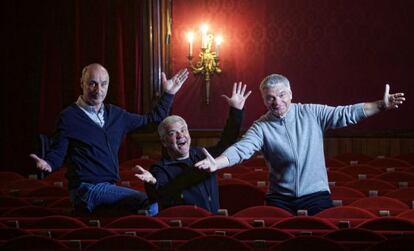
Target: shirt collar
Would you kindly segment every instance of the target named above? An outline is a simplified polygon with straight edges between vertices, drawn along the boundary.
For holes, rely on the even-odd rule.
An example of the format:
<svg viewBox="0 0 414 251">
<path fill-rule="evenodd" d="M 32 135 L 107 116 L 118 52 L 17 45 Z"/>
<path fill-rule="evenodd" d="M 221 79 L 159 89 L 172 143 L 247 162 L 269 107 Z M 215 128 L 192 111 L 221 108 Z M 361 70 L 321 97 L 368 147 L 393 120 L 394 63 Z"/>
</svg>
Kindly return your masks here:
<svg viewBox="0 0 414 251">
<path fill-rule="evenodd" d="M 102 114 L 104 110 L 103 108 L 105 106 L 102 104 L 99 110 L 96 113 L 95 106 L 88 105 L 82 98 L 82 96 L 79 96 L 76 102 L 77 105 L 85 110 L 90 113 L 93 113 Z"/>
</svg>

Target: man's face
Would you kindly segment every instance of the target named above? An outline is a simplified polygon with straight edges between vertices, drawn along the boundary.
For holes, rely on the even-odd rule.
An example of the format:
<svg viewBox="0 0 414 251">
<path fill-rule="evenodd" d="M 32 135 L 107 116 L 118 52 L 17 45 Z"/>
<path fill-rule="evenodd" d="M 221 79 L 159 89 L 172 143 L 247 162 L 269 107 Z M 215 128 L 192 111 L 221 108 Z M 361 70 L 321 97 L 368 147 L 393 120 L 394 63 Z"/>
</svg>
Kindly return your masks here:
<svg viewBox="0 0 414 251">
<path fill-rule="evenodd" d="M 261 91 L 263 100 L 266 107 L 272 114 L 278 117 L 282 117 L 288 112 L 291 102 L 292 98 L 292 94 L 291 89 L 281 84 L 279 84 L 273 87 L 266 88 Z"/>
<path fill-rule="evenodd" d="M 166 133 L 161 140 L 163 145 L 166 149 L 171 159 L 185 158 L 189 156 L 189 152 L 191 143 L 191 138 L 189 134 L 188 129 L 186 124 L 179 121 L 166 125 L 164 129 Z"/>
<path fill-rule="evenodd" d="M 107 94 L 109 83 L 109 77 L 107 71 L 101 67 L 95 67 L 91 66 L 84 75 L 82 79 L 81 86 L 83 93 L 82 97 L 85 102 L 90 105 L 98 107 L 102 104 Z"/>
</svg>

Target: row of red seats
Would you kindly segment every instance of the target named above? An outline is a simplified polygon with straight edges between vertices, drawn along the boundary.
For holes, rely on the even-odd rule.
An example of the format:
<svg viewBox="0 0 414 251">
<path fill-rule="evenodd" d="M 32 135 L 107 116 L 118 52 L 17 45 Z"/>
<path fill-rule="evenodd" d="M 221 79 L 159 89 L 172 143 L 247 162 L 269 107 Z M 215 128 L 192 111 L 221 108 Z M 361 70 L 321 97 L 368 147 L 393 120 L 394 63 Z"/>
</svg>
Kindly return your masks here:
<svg viewBox="0 0 414 251">
<path fill-rule="evenodd" d="M 372 245 L 387 238 L 391 239 L 403 236 L 414 236 L 414 223 L 405 219 L 394 217 L 380 217 L 368 219 L 352 229 L 341 230 L 328 218 L 322 218 L 323 215 L 312 217 L 286 217 L 276 222 L 269 227 L 254 228 L 240 218 L 219 216 L 204 216 L 203 218 L 194 220 L 188 227 L 171 227 L 161 219 L 143 216 L 132 215 L 119 218 L 112 221 L 102 228 L 92 228 L 77 219 L 63 216 L 51 216 L 36 219 L 29 225 L 22 229 L 14 231 L 4 225 L 0 225 L 2 240 L 8 240 L 5 244 L 6 249 L 17 244 L 11 237 L 18 235 L 27 235 L 27 233 L 47 236 L 56 240 L 62 240 L 69 242 L 76 239 L 79 244 L 84 239 L 83 245 L 92 239 L 96 240 L 106 238 L 113 240 L 105 247 L 110 247 L 117 242 L 109 236 L 129 234 L 142 237 L 148 240 L 189 240 L 196 237 L 194 233 L 201 233 L 196 236 L 209 235 L 222 235 L 231 236 L 242 241 L 251 241 L 250 244 L 254 244 L 256 240 L 263 240 L 268 241 L 265 245 L 282 243 L 288 239 L 303 235 L 322 236 L 340 241 L 348 241 L 355 242 L 350 244 L 358 246 L 356 242 L 364 242 L 371 241 Z M 354 212 L 354 217 L 366 217 L 370 213 L 359 210 L 358 215 Z M 345 208 L 341 208 L 342 212 L 346 212 Z M 197 210 L 189 210 L 194 214 Z M 287 213 L 279 210 L 279 214 Z M 330 213 L 325 210 L 325 216 Z M 122 249 L 123 244 L 117 248 Z M 263 217 L 263 211 L 259 214 Z M 172 214 L 176 210 L 171 210 Z"/>
<path fill-rule="evenodd" d="M 242 237 L 251 235 L 247 231 L 235 237 L 217 235 L 213 236 L 207 236 L 197 232 L 188 232 L 187 235 L 197 235 L 190 239 L 161 239 L 149 240 L 137 236 L 121 235 L 111 235 L 95 240 L 56 240 L 41 236 L 35 235 L 23 235 L 6 241 L 1 247 L 4 250 L 167 250 L 278 250 L 330 250 L 334 251 L 357 250 L 405 250 L 413 244 L 413 239 L 408 237 L 396 239 L 386 239 L 382 235 L 365 230 L 341 230 L 327 234 L 323 237 L 317 236 L 291 236 L 287 233 L 275 230 L 260 229 L 267 234 L 258 234 L 262 237 L 266 237 L 272 234 L 273 239 L 245 239 Z"/>
<path fill-rule="evenodd" d="M 398 210 L 394 211 L 395 214 L 384 214 L 378 213 L 371 210 L 353 206 L 344 206 L 331 208 L 323 211 L 314 216 L 307 216 L 305 211 L 298 212 L 299 216 L 294 217 L 291 213 L 279 208 L 268 206 L 256 206 L 247 208 L 235 213 L 231 216 L 217 215 L 212 215 L 204 209 L 198 208 L 191 206 L 179 206 L 163 210 L 155 217 L 151 217 L 140 215 L 117 216 L 101 215 L 90 215 L 66 216 L 60 215 L 52 210 L 48 210 L 44 208 L 30 206 L 15 209 L 5 213 L 0 218 L 0 222 L 12 227 L 31 228 L 39 228 L 64 226 L 77 227 L 83 227 L 85 223 L 88 225 L 109 227 L 120 226 L 129 226 L 132 228 L 143 227 L 147 227 L 149 222 L 163 222 L 163 224 L 155 224 L 156 227 L 175 226 L 197 226 L 197 221 L 211 221 L 215 216 L 218 223 L 226 225 L 228 221 L 238 220 L 245 223 L 242 225 L 234 225 L 234 228 L 241 228 L 246 226 L 259 227 L 272 226 L 276 225 L 279 227 L 280 222 L 285 220 L 292 221 L 296 221 L 303 218 L 308 221 L 320 218 L 329 220 L 334 226 L 341 227 L 347 220 L 348 224 L 348 228 L 357 226 L 370 220 L 391 219 L 402 219 L 408 221 L 414 222 L 414 209 L 407 209 L 396 214 Z M 53 218 L 57 222 L 51 222 Z M 218 225 L 211 224 L 217 228 Z M 83 223 L 78 226 L 78 222 Z"/>
</svg>

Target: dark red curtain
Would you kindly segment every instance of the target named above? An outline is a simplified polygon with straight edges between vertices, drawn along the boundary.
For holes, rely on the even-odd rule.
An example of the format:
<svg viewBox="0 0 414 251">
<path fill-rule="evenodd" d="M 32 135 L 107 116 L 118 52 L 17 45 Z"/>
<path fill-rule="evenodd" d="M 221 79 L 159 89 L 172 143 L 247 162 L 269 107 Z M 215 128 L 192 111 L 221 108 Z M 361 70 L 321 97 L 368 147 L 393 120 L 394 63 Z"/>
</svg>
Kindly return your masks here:
<svg viewBox="0 0 414 251">
<path fill-rule="evenodd" d="M 172 54 L 173 70 L 188 66 L 186 34 L 189 30 L 197 31 L 202 23 L 208 23 L 213 32 L 222 34 L 224 40 L 220 50 L 222 73 L 213 77 L 211 84 L 210 104 L 206 106 L 204 86 L 200 78 L 192 75 L 175 99 L 174 112 L 184 117 L 192 129 L 220 129 L 224 125 L 227 114 L 226 104 L 220 95 L 224 93 L 230 94 L 234 81 L 244 81 L 253 92 L 246 105 L 245 129 L 265 111 L 258 87 L 261 80 L 268 74 L 279 73 L 288 77 L 291 82 L 293 93 L 293 102 L 338 105 L 377 100 L 383 96 L 385 83 L 390 83 L 392 92 L 400 90 L 406 92 L 408 99 L 401 109 L 376 116 L 365 121 L 358 126 L 356 132 L 413 132 L 414 124 L 412 114 L 414 88 L 412 77 L 414 50 L 414 1 L 398 0 L 368 0 L 358 1 L 336 0 L 198 0 L 174 0 L 172 16 Z M 194 57 L 198 55 L 200 44 L 199 33 L 194 43 Z"/>
<path fill-rule="evenodd" d="M 33 150 L 36 135 L 41 132 L 50 135 L 54 132 L 56 119 L 60 111 L 76 100 L 80 93 L 79 79 L 83 66 L 97 61 L 106 67 L 110 75 L 110 86 L 106 102 L 114 103 L 132 112 L 141 112 L 142 61 L 143 21 L 144 1 L 126 0 L 102 0 L 18 1 L 3 1 L 2 7 L 5 29 L 4 35 L 5 44 L 6 90 L 2 95 L 2 110 L 5 119 L 2 123 L 2 144 L 4 144 L 1 168 L 23 172 L 30 172 L 33 164 L 27 155 Z M 132 148 L 129 154 L 124 149 L 121 154 L 121 160 L 131 155 L 138 154 L 138 150 Z"/>
</svg>

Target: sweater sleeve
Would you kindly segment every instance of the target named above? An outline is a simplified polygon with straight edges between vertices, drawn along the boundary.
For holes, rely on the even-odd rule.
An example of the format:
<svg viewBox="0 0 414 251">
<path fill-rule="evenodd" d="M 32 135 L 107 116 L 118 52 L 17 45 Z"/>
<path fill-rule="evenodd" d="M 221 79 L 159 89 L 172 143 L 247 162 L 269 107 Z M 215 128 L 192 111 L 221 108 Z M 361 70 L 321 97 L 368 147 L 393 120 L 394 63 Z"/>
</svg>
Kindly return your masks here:
<svg viewBox="0 0 414 251">
<path fill-rule="evenodd" d="M 164 93 L 161 97 L 157 105 L 151 112 L 140 115 L 141 114 L 131 113 L 127 112 L 127 131 L 129 132 L 146 126 L 152 123 L 158 124 L 165 118 L 169 115 L 172 106 L 174 95 L 166 93 Z"/>
<path fill-rule="evenodd" d="M 239 163 L 244 160 L 248 159 L 252 156 L 257 152 L 261 150 L 263 145 L 263 130 L 260 125 L 260 122 L 256 121 L 243 136 L 239 141 L 228 148 L 222 153 L 228 158 L 230 166 Z"/>
<path fill-rule="evenodd" d="M 56 131 L 52 139 L 51 138 L 51 143 L 50 148 L 46 151 L 45 161 L 47 161 L 51 167 L 53 171 L 57 170 L 63 163 L 65 159 L 66 155 L 68 149 L 69 141 L 66 135 L 67 133 L 67 127 L 65 124 L 63 116 L 61 115 L 58 120 L 57 130 Z"/>
<path fill-rule="evenodd" d="M 328 129 L 332 129 L 344 127 L 358 123 L 360 121 L 366 117 L 363 108 L 363 103 L 353 105 L 341 106 L 334 107 L 325 105 L 307 105 L 307 108 L 311 110 L 315 115 L 318 122 L 324 130 Z"/>
</svg>

